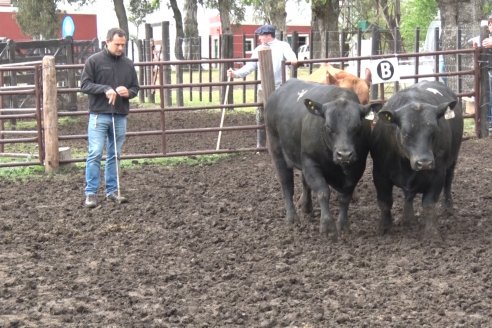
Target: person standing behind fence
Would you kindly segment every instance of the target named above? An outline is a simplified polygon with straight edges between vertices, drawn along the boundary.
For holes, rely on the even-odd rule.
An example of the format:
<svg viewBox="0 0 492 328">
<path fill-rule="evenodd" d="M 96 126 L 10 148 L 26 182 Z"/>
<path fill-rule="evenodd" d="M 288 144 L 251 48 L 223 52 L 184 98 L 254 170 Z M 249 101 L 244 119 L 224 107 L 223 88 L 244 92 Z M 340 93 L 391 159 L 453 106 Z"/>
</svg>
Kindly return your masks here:
<svg viewBox="0 0 492 328">
<path fill-rule="evenodd" d="M 282 84 L 282 61 L 285 59 L 295 65 L 297 63 L 297 59 L 296 55 L 288 43 L 275 38 L 275 28 L 271 25 L 263 25 L 256 30 L 255 32 L 259 37 L 260 44 L 252 52 L 251 58 L 258 59 L 258 52 L 266 47 L 271 48 L 275 87 L 276 89 Z M 242 78 L 257 69 L 258 62 L 248 62 L 238 70 L 228 69 L 228 75 L 231 78 Z M 264 129 L 257 131 L 257 147 L 265 147 L 266 134 Z M 257 108 L 256 113 L 256 124 L 264 124 L 263 108 L 262 106 Z M 261 84 L 258 89 L 258 101 L 264 102 Z"/>
<path fill-rule="evenodd" d="M 86 62 L 81 77 L 81 91 L 89 95 L 88 149 L 85 176 L 86 181 L 85 192 L 85 206 L 90 208 L 97 207 L 97 192 L 99 188 L 100 174 L 100 166 L 104 149 L 106 145 L 106 158 L 104 175 L 105 179 L 105 191 L 107 199 L 119 203 L 124 203 L 127 199 L 119 195 L 119 182 L 117 172 L 117 160 L 116 155 L 120 156 L 126 133 L 127 117 L 129 110 L 129 99 L 134 98 L 140 89 L 134 63 L 124 55 L 127 38 L 125 31 L 119 28 L 112 28 L 107 32 L 106 46 L 99 52 L 89 57 Z"/>
<path fill-rule="evenodd" d="M 488 118 L 488 124 L 489 132 L 492 132 L 492 54 L 488 54 L 488 69 L 489 87 L 488 92 L 489 90 L 489 97 Z M 492 48 L 492 16 L 489 16 L 488 21 L 488 23 L 489 37 L 485 38 L 482 41 L 481 45 L 485 48 Z M 474 40 L 473 46 L 476 47 L 478 46 L 476 42 Z"/>
</svg>

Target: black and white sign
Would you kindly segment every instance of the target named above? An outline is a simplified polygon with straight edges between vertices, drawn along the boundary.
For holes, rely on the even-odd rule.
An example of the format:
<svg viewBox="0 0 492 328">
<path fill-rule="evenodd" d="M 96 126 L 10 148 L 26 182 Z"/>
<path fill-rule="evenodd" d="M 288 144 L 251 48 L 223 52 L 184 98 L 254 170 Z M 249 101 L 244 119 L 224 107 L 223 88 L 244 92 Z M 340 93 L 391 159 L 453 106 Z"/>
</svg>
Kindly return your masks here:
<svg viewBox="0 0 492 328">
<path fill-rule="evenodd" d="M 372 61 L 371 67 L 372 77 L 372 83 L 375 84 L 382 83 L 399 81 L 400 77 L 398 64 L 398 60 L 395 56 L 394 58 L 390 58 Z"/>
</svg>

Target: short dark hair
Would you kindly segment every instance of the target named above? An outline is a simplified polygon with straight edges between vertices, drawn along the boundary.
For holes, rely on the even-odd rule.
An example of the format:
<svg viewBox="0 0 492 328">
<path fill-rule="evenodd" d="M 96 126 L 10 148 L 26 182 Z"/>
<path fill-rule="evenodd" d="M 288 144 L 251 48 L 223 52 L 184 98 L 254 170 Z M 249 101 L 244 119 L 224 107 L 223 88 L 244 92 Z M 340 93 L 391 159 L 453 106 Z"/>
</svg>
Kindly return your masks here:
<svg viewBox="0 0 492 328">
<path fill-rule="evenodd" d="M 123 37 L 127 38 L 127 34 L 126 33 L 123 29 L 119 28 L 111 28 L 108 32 L 107 34 L 106 41 L 111 41 L 115 35 L 118 35 L 119 37 Z"/>
</svg>

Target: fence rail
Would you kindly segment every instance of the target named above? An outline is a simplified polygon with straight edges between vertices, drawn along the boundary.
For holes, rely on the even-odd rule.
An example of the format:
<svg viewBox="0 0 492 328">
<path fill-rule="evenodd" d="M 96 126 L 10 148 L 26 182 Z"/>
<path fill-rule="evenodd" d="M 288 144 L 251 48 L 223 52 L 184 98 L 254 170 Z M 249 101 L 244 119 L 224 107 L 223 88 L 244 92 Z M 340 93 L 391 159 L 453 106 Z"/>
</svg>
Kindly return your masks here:
<svg viewBox="0 0 492 328">
<path fill-rule="evenodd" d="M 135 63 L 138 70 L 158 67 L 158 79 L 141 83 L 142 90 L 152 92 L 156 100 L 152 107 L 132 109 L 129 115 L 141 115 L 152 113 L 159 117 L 158 127 L 147 131 L 128 131 L 128 138 L 157 137 L 160 141 L 159 151 L 153 153 L 131 154 L 123 154 L 122 159 L 158 158 L 163 157 L 257 151 L 265 148 L 258 149 L 254 146 L 238 148 L 233 147 L 216 150 L 214 146 L 209 149 L 181 150 L 170 151 L 167 144 L 169 136 L 193 133 L 216 133 L 220 131 L 252 131 L 263 128 L 263 125 L 248 124 L 240 126 L 216 127 L 170 128 L 166 126 L 166 117 L 172 113 L 179 111 L 203 111 L 238 108 L 251 108 L 262 104 L 256 98 L 256 89 L 260 82 L 255 76 L 243 80 L 228 81 L 224 74 L 226 68 L 237 63 L 242 63 L 253 60 L 247 58 L 181 61 L 164 61 Z M 4 147 L 8 145 L 24 143 L 33 144 L 38 154 L 27 154 L 37 160 L 2 162 L 0 167 L 39 165 L 48 165 L 46 151 L 51 146 L 46 144 L 45 128 L 49 123 L 42 119 L 42 115 L 46 115 L 46 111 L 56 111 L 57 119 L 87 116 L 87 110 L 67 111 L 59 110 L 55 104 L 45 109 L 46 99 L 42 99 L 43 90 L 56 89 L 56 93 L 76 96 L 80 91 L 79 87 L 61 86 L 56 82 L 50 86 L 42 78 L 42 63 L 32 63 L 28 66 L 0 67 L 0 77 L 13 71 L 20 72 L 27 71 L 34 75 L 34 84 L 16 87 L 0 86 L 0 98 L 15 95 L 23 95 L 29 98 L 33 106 L 24 109 L 14 108 L 0 108 L 0 155 L 11 157 L 15 153 Z M 319 60 L 312 59 L 302 62 L 312 67 L 326 62 L 341 64 L 342 66 L 355 65 L 359 73 L 364 61 L 393 57 L 404 58 L 415 63 L 423 56 L 439 57 L 444 56 L 471 56 L 474 60 L 473 69 L 464 69 L 457 64 L 454 70 L 425 74 L 419 72 L 419 65 L 415 65 L 414 74 L 400 76 L 404 80 L 414 82 L 424 79 L 448 79 L 446 83 L 453 83 L 455 91 L 460 97 L 472 96 L 476 99 L 481 99 L 481 75 L 480 56 L 484 49 L 461 49 L 448 51 L 438 51 L 426 54 L 418 53 L 356 57 L 349 58 L 345 57 L 331 58 Z M 476 132 L 477 137 L 488 136 L 488 129 L 482 129 L 481 119 L 486 113 L 479 101 L 475 101 L 475 114 L 466 116 L 475 120 Z M 73 135 L 57 135 L 56 142 L 61 142 L 86 139 L 88 135 L 74 131 Z M 385 87 L 381 85 L 372 87 L 372 101 L 385 102 Z M 255 95 L 252 100 L 232 101 L 234 87 L 238 91 Z M 55 65 L 56 75 L 60 71 L 81 70 L 83 65 L 77 64 Z M 204 104 L 191 104 L 196 94 L 207 90 L 209 101 Z M 198 64 L 200 66 L 207 64 L 209 69 L 189 70 L 188 81 L 184 81 L 183 68 Z M 17 130 L 15 122 L 22 120 L 35 121 L 35 128 L 30 127 L 23 130 Z M 70 159 L 60 160 L 56 164 L 65 164 L 85 161 L 85 155 Z M 288 69 L 296 77 L 301 69 L 289 67 L 289 63 L 284 63 L 284 77 Z M 224 103 L 226 85 L 230 87 L 229 100 Z M 189 97 L 185 104 L 182 90 L 190 90 Z M 393 92 L 403 87 L 403 83 L 394 82 Z M 464 77 L 469 77 L 473 83 L 458 83 Z M 217 71 L 212 75 L 212 66 L 218 67 Z"/>
</svg>

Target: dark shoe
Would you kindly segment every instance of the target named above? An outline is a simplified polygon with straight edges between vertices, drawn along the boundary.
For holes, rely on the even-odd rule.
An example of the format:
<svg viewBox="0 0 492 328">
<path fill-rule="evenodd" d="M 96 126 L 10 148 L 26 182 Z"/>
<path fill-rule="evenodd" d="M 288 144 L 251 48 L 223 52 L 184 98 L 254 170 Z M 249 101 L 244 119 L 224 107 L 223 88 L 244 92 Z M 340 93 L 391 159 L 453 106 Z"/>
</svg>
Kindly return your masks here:
<svg viewBox="0 0 492 328">
<path fill-rule="evenodd" d="M 125 197 L 121 196 L 117 196 L 119 195 L 115 192 L 112 193 L 106 196 L 106 199 L 114 202 L 119 204 L 128 202 L 128 201 Z"/>
<path fill-rule="evenodd" d="M 95 208 L 97 205 L 97 199 L 96 195 L 87 195 L 84 203 L 85 207 L 90 208 Z"/>
</svg>

